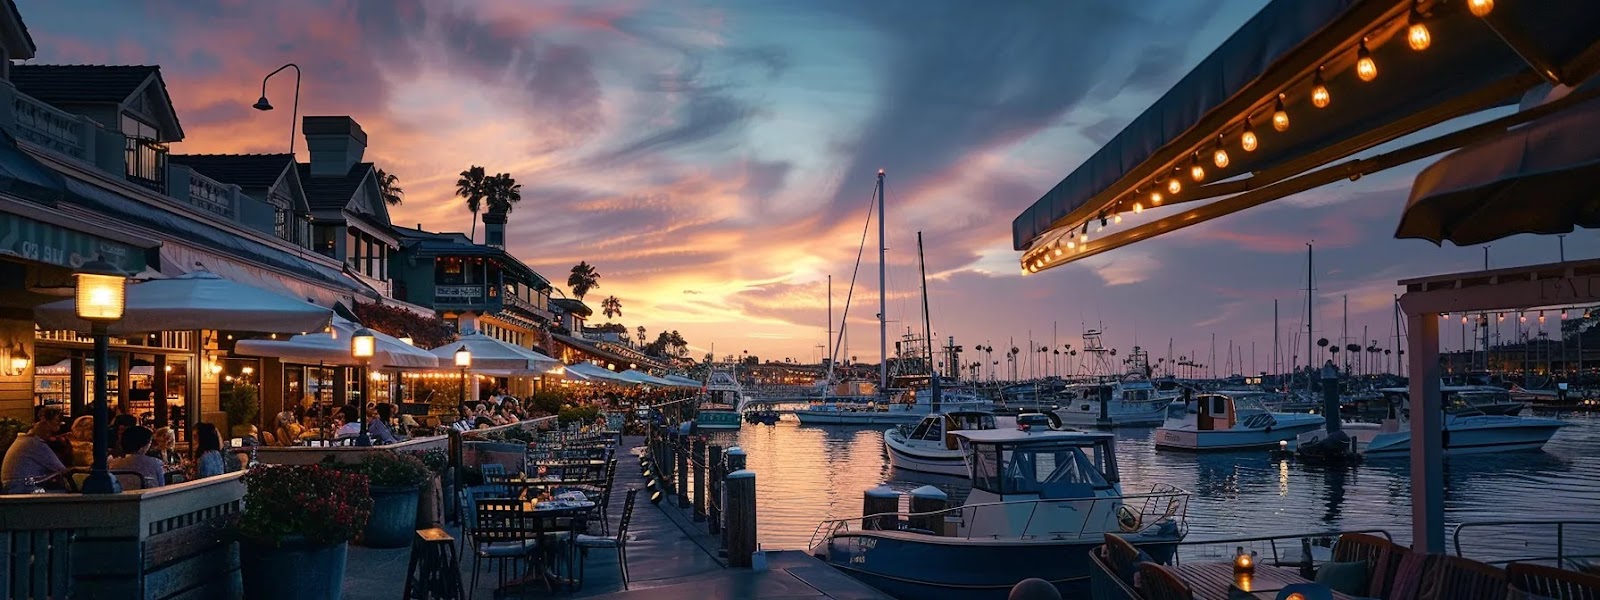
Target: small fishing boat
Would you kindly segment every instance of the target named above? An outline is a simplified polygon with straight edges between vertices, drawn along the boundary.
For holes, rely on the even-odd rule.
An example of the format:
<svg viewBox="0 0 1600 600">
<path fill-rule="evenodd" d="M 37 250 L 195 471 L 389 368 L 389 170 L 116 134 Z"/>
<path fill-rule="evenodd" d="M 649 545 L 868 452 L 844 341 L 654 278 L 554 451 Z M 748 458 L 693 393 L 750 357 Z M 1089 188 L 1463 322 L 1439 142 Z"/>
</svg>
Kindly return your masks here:
<svg viewBox="0 0 1600 600">
<path fill-rule="evenodd" d="M 1149 377 L 1148 353 L 1136 346 L 1126 361 L 1127 369 L 1124 375 L 1118 380 L 1068 386 L 1060 397 L 1060 408 L 1053 411 L 1062 426 L 1091 427 L 1150 427 L 1160 425 L 1166 421 L 1171 397 L 1160 394 Z"/>
<path fill-rule="evenodd" d="M 700 430 L 736 430 L 741 428 L 742 419 L 740 410 L 744 401 L 742 389 L 737 376 L 735 363 L 718 363 L 711 366 L 705 381 L 699 408 L 695 420 L 695 429 Z"/>
<path fill-rule="evenodd" d="M 1026 428 L 955 431 L 971 490 L 962 506 L 921 514 L 874 515 L 822 522 L 812 540 L 811 552 L 826 563 L 897 598 L 1003 599 L 1021 579 L 1036 577 L 1052 582 L 1067 597 L 1084 597 L 1092 565 L 1088 551 L 1103 543 L 1105 533 L 1117 533 L 1161 563 L 1169 561 L 1177 544 L 1187 534 L 1186 516 L 1188 492 L 1159 483 L 1147 494 L 1123 495 L 1117 465 L 1114 434 L 1103 432 L 1069 432 Z"/>
<path fill-rule="evenodd" d="M 936 474 L 961 476 L 966 473 L 963 455 L 955 436 L 955 432 L 996 429 L 996 421 L 993 413 L 973 411 L 957 411 L 928 415 L 913 427 L 905 425 L 884 431 L 884 441 L 891 465 L 899 469 Z"/>
<path fill-rule="evenodd" d="M 1278 447 L 1279 443 L 1295 439 L 1299 434 L 1314 430 L 1324 424 L 1323 417 L 1313 414 L 1268 412 L 1253 395 L 1206 394 L 1194 397 L 1195 411 L 1156 430 L 1155 445 L 1156 449 L 1190 451 L 1226 451 Z"/>
<path fill-rule="evenodd" d="M 744 418 L 746 422 L 753 424 L 775 425 L 780 420 L 780 416 L 776 411 L 769 409 L 762 409 L 760 410 L 749 410 L 744 413 Z"/>
<path fill-rule="evenodd" d="M 1453 456 L 1488 453 L 1539 450 L 1567 423 L 1557 419 L 1512 416 L 1504 414 L 1484 414 L 1446 403 L 1442 428 L 1442 440 L 1446 456 Z M 1411 445 L 1411 432 L 1409 426 L 1409 412 L 1404 406 L 1409 394 L 1390 391 L 1387 395 L 1391 401 L 1388 416 L 1380 423 L 1340 423 L 1340 430 L 1352 441 L 1356 453 L 1369 458 L 1397 458 L 1409 456 Z M 1317 445 L 1327 435 L 1323 429 L 1298 435 L 1294 443 L 1296 447 Z"/>
</svg>

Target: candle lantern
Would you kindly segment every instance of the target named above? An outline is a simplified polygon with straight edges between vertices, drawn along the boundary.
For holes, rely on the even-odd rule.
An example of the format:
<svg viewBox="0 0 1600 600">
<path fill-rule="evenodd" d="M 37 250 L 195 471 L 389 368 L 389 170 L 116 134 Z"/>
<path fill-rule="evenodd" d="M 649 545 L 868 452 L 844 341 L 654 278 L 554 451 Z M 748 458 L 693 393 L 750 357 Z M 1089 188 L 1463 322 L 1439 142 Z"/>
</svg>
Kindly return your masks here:
<svg viewBox="0 0 1600 600">
<path fill-rule="evenodd" d="M 1233 560 L 1234 572 L 1237 575 L 1248 575 L 1253 574 L 1255 568 L 1256 554 L 1254 551 L 1246 552 L 1244 548 L 1241 546 L 1236 549 L 1236 555 Z"/>
</svg>

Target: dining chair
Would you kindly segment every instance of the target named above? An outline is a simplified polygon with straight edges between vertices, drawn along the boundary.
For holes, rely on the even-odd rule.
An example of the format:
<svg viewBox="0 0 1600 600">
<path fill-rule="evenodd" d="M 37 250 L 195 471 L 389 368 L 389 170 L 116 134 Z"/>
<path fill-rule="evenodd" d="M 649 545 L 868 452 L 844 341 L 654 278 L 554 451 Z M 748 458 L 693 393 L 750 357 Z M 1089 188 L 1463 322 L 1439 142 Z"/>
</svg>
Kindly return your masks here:
<svg viewBox="0 0 1600 600">
<path fill-rule="evenodd" d="M 1108 565 L 1118 578 L 1131 585 L 1133 575 L 1136 570 L 1139 551 L 1130 543 L 1120 536 L 1110 533 L 1105 533 L 1104 538 Z"/>
<path fill-rule="evenodd" d="M 495 560 L 500 568 L 497 588 L 503 588 L 511 572 L 506 564 L 528 559 L 537 549 L 536 538 L 530 539 L 528 523 L 520 501 L 506 498 L 479 498 L 470 503 L 471 534 L 473 550 L 473 573 L 469 595 L 469 600 L 477 587 L 483 562 L 487 560 Z"/>
<path fill-rule="evenodd" d="M 617 460 L 613 458 L 607 464 L 604 486 L 600 490 L 600 496 L 597 508 L 598 515 L 601 521 L 601 532 L 603 536 L 609 534 L 609 504 L 611 497 L 617 465 Z"/>
<path fill-rule="evenodd" d="M 1513 562 L 1506 567 L 1512 590 L 1534 597 L 1560 598 L 1564 600 L 1600 600 L 1600 575 L 1587 573 L 1545 565 L 1520 562 Z"/>
<path fill-rule="evenodd" d="M 499 463 L 489 463 L 481 465 L 480 469 L 483 476 L 485 484 L 490 484 L 490 477 L 503 476 L 507 474 L 505 466 Z M 510 491 L 502 488 L 500 497 L 508 497 Z"/>
<path fill-rule="evenodd" d="M 635 504 L 638 488 L 632 488 L 627 491 L 623 510 L 615 536 L 603 536 L 577 535 L 576 544 L 580 551 L 578 586 L 581 590 L 584 576 L 584 568 L 589 549 L 616 549 L 623 589 L 628 590 L 628 575 L 626 545 L 627 532 Z"/>
<path fill-rule="evenodd" d="M 1145 562 L 1138 565 L 1138 583 L 1137 588 L 1146 600 L 1193 600 L 1194 596 L 1191 588 L 1175 575 L 1173 571 L 1159 564 Z"/>
</svg>

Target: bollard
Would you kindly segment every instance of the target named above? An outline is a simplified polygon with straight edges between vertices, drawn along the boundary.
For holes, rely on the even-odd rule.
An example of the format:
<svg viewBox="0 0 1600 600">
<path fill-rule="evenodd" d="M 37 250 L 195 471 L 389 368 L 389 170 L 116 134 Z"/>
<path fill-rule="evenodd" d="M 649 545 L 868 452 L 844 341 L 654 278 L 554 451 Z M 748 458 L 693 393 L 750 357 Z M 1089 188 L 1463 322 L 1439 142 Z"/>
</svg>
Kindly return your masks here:
<svg viewBox="0 0 1600 600">
<path fill-rule="evenodd" d="M 661 479 L 661 485 L 672 493 L 672 489 L 674 480 L 673 471 L 677 463 L 675 453 L 676 432 L 669 429 L 662 441 L 662 459 L 657 464 L 657 471 Z"/>
<path fill-rule="evenodd" d="M 863 519 L 862 528 L 872 530 L 898 530 L 898 517 L 900 493 L 884 485 L 864 491 L 862 516 L 867 517 Z M 879 517 L 871 517 L 871 515 L 887 515 Z"/>
<path fill-rule="evenodd" d="M 745 469 L 747 464 L 746 455 L 741 447 L 736 446 L 728 449 L 726 457 L 727 469 L 729 473 Z"/>
<path fill-rule="evenodd" d="M 690 508 L 688 481 L 689 467 L 689 446 L 687 436 L 680 435 L 677 440 L 678 445 L 675 449 L 677 470 L 676 474 L 677 484 L 676 489 L 678 508 Z"/>
<path fill-rule="evenodd" d="M 709 445 L 707 454 L 709 466 L 709 472 L 707 478 L 709 484 L 708 521 L 708 533 L 720 537 L 722 512 L 721 507 L 726 503 L 722 496 L 722 481 L 724 474 L 723 465 L 719 459 L 722 455 L 722 448 L 718 445 Z"/>
<path fill-rule="evenodd" d="M 748 470 L 738 470 L 728 474 L 726 480 L 726 489 L 729 503 L 726 514 L 728 563 L 730 567 L 750 567 L 757 540 L 755 473 Z"/>
<path fill-rule="evenodd" d="M 925 485 L 910 492 L 910 512 L 916 515 L 909 518 L 908 528 L 932 532 L 936 535 L 944 535 L 944 515 L 925 515 L 920 513 L 926 513 L 942 511 L 948 507 L 948 495 L 940 489 L 930 485 Z"/>
<path fill-rule="evenodd" d="M 697 436 L 693 439 L 692 449 L 694 460 L 693 503 L 693 521 L 698 522 L 706 521 L 706 467 L 707 463 L 706 456 L 706 445 L 704 437 Z"/>
</svg>

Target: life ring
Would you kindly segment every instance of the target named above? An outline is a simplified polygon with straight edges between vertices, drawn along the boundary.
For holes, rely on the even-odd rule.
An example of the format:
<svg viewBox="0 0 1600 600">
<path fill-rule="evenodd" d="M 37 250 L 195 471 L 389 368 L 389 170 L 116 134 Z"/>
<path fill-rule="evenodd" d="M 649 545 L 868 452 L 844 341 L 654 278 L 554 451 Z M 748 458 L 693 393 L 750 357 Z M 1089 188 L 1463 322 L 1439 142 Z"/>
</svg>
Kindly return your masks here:
<svg viewBox="0 0 1600 600">
<path fill-rule="evenodd" d="M 1130 507 L 1124 504 L 1118 507 L 1117 518 L 1119 528 L 1122 532 L 1129 533 L 1139 530 L 1141 524 L 1141 520 L 1139 514 L 1134 512 Z"/>
<path fill-rule="evenodd" d="M 1063 429 L 1063 425 L 1060 416 L 1053 412 L 1045 412 L 1045 414 L 1049 423 L 1049 427 L 1053 430 L 1059 430 Z"/>
</svg>

